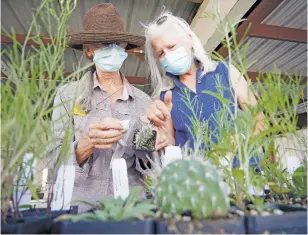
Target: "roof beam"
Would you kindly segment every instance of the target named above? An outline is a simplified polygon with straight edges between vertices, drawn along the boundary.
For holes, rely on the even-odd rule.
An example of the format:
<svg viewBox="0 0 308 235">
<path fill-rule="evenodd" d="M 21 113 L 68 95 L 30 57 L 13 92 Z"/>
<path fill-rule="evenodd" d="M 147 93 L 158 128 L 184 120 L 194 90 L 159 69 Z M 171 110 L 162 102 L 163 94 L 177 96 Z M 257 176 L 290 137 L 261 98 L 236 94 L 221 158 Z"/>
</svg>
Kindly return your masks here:
<svg viewBox="0 0 308 235">
<path fill-rule="evenodd" d="M 259 26 L 264 19 L 281 4 L 284 0 L 262 0 L 258 5 L 251 13 L 247 18 L 247 20 L 240 24 L 240 25 L 237 31 L 237 37 L 236 35 L 237 42 L 240 42 L 243 38 L 244 40 L 245 33 L 250 24 L 250 31 L 254 30 L 254 28 Z M 228 53 L 228 49 L 224 47 L 221 47 L 218 51 L 223 57 L 227 57 Z M 249 34 L 245 36 L 247 36 L 250 34 L 248 33 Z"/>
<path fill-rule="evenodd" d="M 13 42 L 13 40 L 9 37 L 2 33 L 1 36 L 1 44 L 12 44 Z M 22 45 L 25 43 L 26 38 L 26 34 L 16 34 L 16 41 Z M 38 44 L 31 39 L 27 41 L 27 45 L 31 46 L 35 46 L 35 47 L 39 46 Z M 50 44 L 51 44 L 51 40 L 45 37 L 40 37 L 43 42 L 45 45 Z"/>
<path fill-rule="evenodd" d="M 248 70 L 247 74 L 248 78 L 253 82 L 257 82 L 259 78 L 259 81 L 261 81 L 265 78 L 262 78 L 262 73 L 256 72 L 249 72 Z M 307 77 L 302 76 L 301 79 L 302 79 L 301 83 L 302 81 L 302 84 L 306 84 L 307 82 Z M 288 76 L 288 75 L 281 74 L 281 77 L 282 79 L 287 78 L 290 76 L 292 76 L 292 74 Z"/>
<path fill-rule="evenodd" d="M 260 24 L 249 31 L 249 36 L 254 37 L 258 37 L 270 39 L 281 40 L 291 41 L 301 43 L 307 43 L 307 30 L 297 29 L 271 25 Z"/>
<path fill-rule="evenodd" d="M 128 76 L 125 76 L 126 80 L 127 79 L 130 84 L 135 85 L 145 85 L 150 84 L 150 80 L 145 78 L 145 77 Z M 6 79 L 8 78 L 8 74 L 3 72 L 1 72 L 1 79 Z M 65 72 L 64 75 L 64 77 L 68 76 L 73 72 Z M 46 79 L 48 79 L 47 76 Z"/>
<path fill-rule="evenodd" d="M 197 3 L 201 4 L 204 0 L 185 0 L 189 2 Z"/>
<path fill-rule="evenodd" d="M 191 28 L 196 34 L 204 45 L 205 50 L 209 52 L 213 51 L 219 44 L 225 36 L 221 31 L 218 20 L 214 19 L 210 16 L 215 13 L 215 6 L 217 3 L 219 13 L 222 20 L 228 19 L 230 21 L 235 21 L 240 20 L 256 1 L 257 0 L 219 0 L 215 1 L 211 0 L 204 0 L 199 9 L 191 24 Z"/>
</svg>

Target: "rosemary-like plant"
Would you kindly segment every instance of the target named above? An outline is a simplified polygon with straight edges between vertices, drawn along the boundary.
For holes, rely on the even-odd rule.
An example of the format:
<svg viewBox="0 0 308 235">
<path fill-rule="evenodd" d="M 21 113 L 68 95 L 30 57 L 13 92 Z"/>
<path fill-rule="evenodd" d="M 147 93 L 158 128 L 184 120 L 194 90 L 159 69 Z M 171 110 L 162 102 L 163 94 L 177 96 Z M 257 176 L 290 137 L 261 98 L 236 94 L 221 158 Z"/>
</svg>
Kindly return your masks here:
<svg viewBox="0 0 308 235">
<path fill-rule="evenodd" d="M 51 138 L 52 134 L 52 123 L 50 119 L 53 109 L 53 103 L 57 87 L 62 85 L 76 76 L 82 69 L 77 71 L 69 76 L 65 78 L 64 54 L 67 48 L 68 20 L 77 3 L 77 0 L 62 0 L 58 1 L 50 0 L 44 0 L 34 12 L 24 43 L 22 44 L 17 40 L 15 30 L 5 31 L 6 36 L 10 37 L 12 41 L 12 45 L 6 48 L 0 53 L 5 60 L 6 68 L 5 72 L 8 78 L 2 79 L 1 94 L 1 119 L 2 123 L 1 134 L 1 157 L 2 161 L 1 168 L 1 181 L 2 191 L 1 198 L 3 217 L 9 208 L 9 201 L 13 191 L 14 186 L 24 174 L 24 167 L 21 167 L 24 157 L 26 153 L 32 153 L 35 158 L 41 157 L 46 151 L 48 144 L 52 144 L 55 140 Z M 69 124 L 63 130 L 66 134 L 62 144 L 61 153 L 56 162 L 51 167 L 55 173 L 59 165 L 64 163 L 69 154 L 72 135 L 72 130 Z M 26 180 L 26 185 L 35 196 L 36 194 L 32 179 L 28 177 Z M 13 201 L 14 211 L 18 213 L 18 201 Z M 43 26 L 47 34 L 42 37 L 40 33 Z M 30 40 L 36 43 L 36 46 L 27 46 Z M 38 23 L 43 22 L 44 26 Z"/>
</svg>

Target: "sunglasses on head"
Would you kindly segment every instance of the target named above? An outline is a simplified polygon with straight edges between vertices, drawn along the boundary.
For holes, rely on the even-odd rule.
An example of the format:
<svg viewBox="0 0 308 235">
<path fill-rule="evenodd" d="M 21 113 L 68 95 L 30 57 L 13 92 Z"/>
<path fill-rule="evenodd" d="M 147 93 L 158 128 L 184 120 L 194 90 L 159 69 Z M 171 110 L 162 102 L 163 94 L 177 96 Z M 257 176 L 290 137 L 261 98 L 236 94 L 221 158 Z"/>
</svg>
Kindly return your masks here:
<svg viewBox="0 0 308 235">
<path fill-rule="evenodd" d="M 163 24 L 167 19 L 169 17 L 165 16 L 160 17 L 158 20 L 157 18 L 156 24 L 159 25 Z"/>
<path fill-rule="evenodd" d="M 161 25 L 165 22 L 167 21 L 168 17 L 169 16 L 163 16 L 161 17 L 156 20 L 156 24 L 160 26 Z M 177 24 L 178 25 L 186 32 L 185 28 L 180 24 L 179 23 L 172 20 L 172 18 L 169 19 L 172 21 L 172 22 Z"/>
</svg>

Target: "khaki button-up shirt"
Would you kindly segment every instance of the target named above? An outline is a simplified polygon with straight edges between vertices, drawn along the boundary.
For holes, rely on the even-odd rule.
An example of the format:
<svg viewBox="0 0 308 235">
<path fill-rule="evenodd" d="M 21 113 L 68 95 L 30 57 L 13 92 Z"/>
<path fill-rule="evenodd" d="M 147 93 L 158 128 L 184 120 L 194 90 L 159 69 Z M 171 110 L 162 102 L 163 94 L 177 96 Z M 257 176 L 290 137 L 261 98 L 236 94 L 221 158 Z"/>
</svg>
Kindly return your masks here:
<svg viewBox="0 0 308 235">
<path fill-rule="evenodd" d="M 81 167 L 77 163 L 75 153 L 75 148 L 80 136 L 88 131 L 88 127 L 91 123 L 102 120 L 106 117 L 112 117 L 121 120 L 131 120 L 130 125 L 136 127 L 136 124 L 145 113 L 146 107 L 152 102 L 150 97 L 145 93 L 129 84 L 123 75 L 122 77 L 124 86 L 122 97 L 116 101 L 112 106 L 107 93 L 100 85 L 96 77 L 96 73 L 88 72 L 83 76 L 91 76 L 93 80 L 93 90 L 91 100 L 93 99 L 96 106 L 85 115 L 74 114 L 73 119 L 73 125 L 75 132 L 74 140 L 71 146 L 71 154 L 69 162 L 75 166 L 75 180 L 72 200 L 72 204 L 78 204 L 80 213 L 91 208 L 86 205 L 77 203 L 73 201 L 80 200 L 87 201 L 93 203 L 105 197 L 113 197 L 113 189 L 112 172 L 110 165 L 113 156 L 116 150 L 116 157 L 121 157 L 126 160 L 128 173 L 129 185 L 130 189 L 137 186 L 143 186 L 141 171 L 139 160 L 147 158 L 146 153 L 151 158 L 159 159 L 157 152 L 136 151 L 129 147 L 120 146 L 119 143 L 116 148 L 105 150 L 95 150 L 92 155 Z M 73 108 L 74 98 L 78 97 L 77 90 L 80 81 L 76 81 L 59 88 L 58 92 L 55 99 L 54 106 L 58 105 L 62 103 L 62 105 L 54 110 L 52 119 L 56 121 L 54 125 L 54 134 L 57 139 L 57 144 L 52 149 L 53 156 L 58 153 L 64 137 L 63 127 L 64 123 L 62 116 L 71 115 Z M 132 139 L 133 127 L 125 135 L 124 140 L 129 143 Z M 55 120 L 61 119 L 60 122 Z"/>
</svg>

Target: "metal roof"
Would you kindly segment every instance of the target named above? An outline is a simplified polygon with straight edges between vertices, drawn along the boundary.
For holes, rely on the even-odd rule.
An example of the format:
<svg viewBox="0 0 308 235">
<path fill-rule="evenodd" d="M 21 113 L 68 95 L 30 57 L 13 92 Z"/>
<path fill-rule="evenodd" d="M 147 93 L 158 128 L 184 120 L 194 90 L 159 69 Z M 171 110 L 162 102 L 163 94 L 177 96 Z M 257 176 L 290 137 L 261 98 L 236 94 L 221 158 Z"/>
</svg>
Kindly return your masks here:
<svg viewBox="0 0 308 235">
<path fill-rule="evenodd" d="M 297 73 L 303 76 L 307 76 L 307 44 L 285 41 L 251 37 L 249 37 L 244 41 L 249 43 L 247 54 L 247 59 L 248 63 L 254 63 L 248 70 L 252 72 L 257 72 L 261 70 L 264 72 L 270 72 L 277 68 L 280 71 L 284 74 L 293 74 Z"/>
<path fill-rule="evenodd" d="M 286 27 L 292 28 L 303 29 L 307 29 L 307 0 L 285 0 L 261 23 L 263 24 L 267 24 Z"/>
<path fill-rule="evenodd" d="M 242 43 L 244 44 L 248 43 L 248 49 L 246 55 L 248 64 L 252 65 L 248 70 L 251 72 L 273 72 L 275 69 L 279 71 L 283 74 L 297 74 L 307 77 L 307 43 L 301 43 L 282 40 L 278 40 L 255 37 L 246 37 Z M 263 20 L 262 24 L 269 25 L 273 25 L 307 30 L 307 0 L 285 0 Z"/>
<path fill-rule="evenodd" d="M 94 5 L 105 2 L 110 2 L 114 4 L 118 12 L 122 17 L 127 31 L 142 34 L 143 32 L 143 27 L 140 22 L 146 24 L 161 12 L 163 5 L 174 14 L 183 18 L 190 23 L 199 8 L 200 4 L 195 3 L 184 0 L 113 0 L 109 1 L 95 0 L 79 0 L 77 6 L 72 15 L 69 21 L 70 31 L 75 32 L 83 29 L 83 17 L 86 11 L 90 9 Z M 26 33 L 32 18 L 32 9 L 37 8 L 41 2 L 41 0 L 2 0 L 1 17 L 2 28 L 8 30 L 13 26 L 18 34 Z M 145 77 L 145 66 L 139 59 L 132 55 L 129 55 L 121 70 L 125 75 L 130 76 Z M 82 52 L 70 49 L 65 53 L 66 71 L 72 71 L 73 63 L 77 62 L 76 58 L 80 58 L 82 56 Z M 41 19 L 41 35 L 46 35 L 45 25 Z"/>
</svg>

